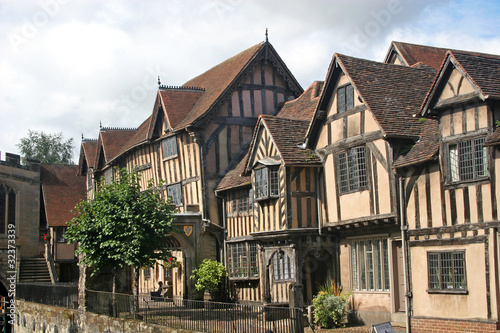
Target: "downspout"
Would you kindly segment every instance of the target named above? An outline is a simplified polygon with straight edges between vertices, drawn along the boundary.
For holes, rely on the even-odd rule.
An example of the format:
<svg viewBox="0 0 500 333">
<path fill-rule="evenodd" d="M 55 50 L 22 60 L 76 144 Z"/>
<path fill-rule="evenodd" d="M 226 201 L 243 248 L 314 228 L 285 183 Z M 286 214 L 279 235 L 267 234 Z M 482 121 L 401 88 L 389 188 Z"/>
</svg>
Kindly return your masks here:
<svg viewBox="0 0 500 333">
<path fill-rule="evenodd" d="M 318 233 L 321 237 L 322 233 L 322 223 L 321 206 L 321 202 L 320 198 L 321 194 L 320 187 L 320 178 L 322 174 L 321 169 L 320 169 L 317 175 L 316 180 L 316 193 L 317 209 L 318 229 Z"/>
<path fill-rule="evenodd" d="M 403 191 L 404 189 L 404 181 L 403 177 L 399 177 L 399 192 L 400 214 L 400 223 L 401 231 L 402 249 L 403 263 L 404 281 L 405 303 L 405 316 L 406 332 L 410 332 L 410 321 L 409 314 L 410 316 L 409 305 L 409 301 L 410 293 L 408 289 L 408 276 L 406 267 L 407 265 L 406 240 L 406 225 L 404 224 L 405 218 L 405 213 L 404 206 L 405 208 Z"/>
</svg>

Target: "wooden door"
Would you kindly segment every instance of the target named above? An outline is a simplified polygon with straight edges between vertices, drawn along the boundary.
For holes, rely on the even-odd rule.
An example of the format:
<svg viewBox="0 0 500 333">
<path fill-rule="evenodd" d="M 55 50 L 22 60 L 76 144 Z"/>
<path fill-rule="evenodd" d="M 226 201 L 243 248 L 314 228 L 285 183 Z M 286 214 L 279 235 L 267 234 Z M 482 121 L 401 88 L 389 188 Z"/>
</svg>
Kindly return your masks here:
<svg viewBox="0 0 500 333">
<path fill-rule="evenodd" d="M 404 268 L 403 260 L 402 241 L 395 241 L 393 246 L 394 278 L 394 292 L 395 312 L 405 312 L 405 291 Z"/>
</svg>

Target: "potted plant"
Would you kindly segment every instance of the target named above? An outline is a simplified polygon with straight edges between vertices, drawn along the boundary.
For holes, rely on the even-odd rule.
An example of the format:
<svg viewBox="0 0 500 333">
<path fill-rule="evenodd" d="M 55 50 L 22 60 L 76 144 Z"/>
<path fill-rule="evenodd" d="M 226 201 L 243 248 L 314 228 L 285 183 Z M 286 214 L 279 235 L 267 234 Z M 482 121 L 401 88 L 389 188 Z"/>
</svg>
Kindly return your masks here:
<svg viewBox="0 0 500 333">
<path fill-rule="evenodd" d="M 170 270 L 174 268 L 178 268 L 182 265 L 181 264 L 175 257 L 171 257 L 164 263 L 164 267 L 169 270 Z"/>
<path fill-rule="evenodd" d="M 193 279 L 195 282 L 195 287 L 196 291 L 202 293 L 208 290 L 213 301 L 220 301 L 224 300 L 224 296 L 225 294 L 223 289 L 224 281 L 227 276 L 227 272 L 225 268 L 222 263 L 212 260 L 208 259 L 204 259 L 197 268 L 193 269 L 190 279 Z"/>
</svg>

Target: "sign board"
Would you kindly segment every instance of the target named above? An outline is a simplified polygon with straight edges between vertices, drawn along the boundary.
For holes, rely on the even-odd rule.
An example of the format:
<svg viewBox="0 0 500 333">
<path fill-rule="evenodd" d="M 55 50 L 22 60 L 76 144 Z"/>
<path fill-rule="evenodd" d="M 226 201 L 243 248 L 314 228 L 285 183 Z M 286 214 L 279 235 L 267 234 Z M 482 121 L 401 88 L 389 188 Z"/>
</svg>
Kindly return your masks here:
<svg viewBox="0 0 500 333">
<path fill-rule="evenodd" d="M 371 333 L 394 333 L 394 330 L 390 322 L 384 322 L 386 323 L 377 324 L 372 326 L 371 331 Z"/>
</svg>

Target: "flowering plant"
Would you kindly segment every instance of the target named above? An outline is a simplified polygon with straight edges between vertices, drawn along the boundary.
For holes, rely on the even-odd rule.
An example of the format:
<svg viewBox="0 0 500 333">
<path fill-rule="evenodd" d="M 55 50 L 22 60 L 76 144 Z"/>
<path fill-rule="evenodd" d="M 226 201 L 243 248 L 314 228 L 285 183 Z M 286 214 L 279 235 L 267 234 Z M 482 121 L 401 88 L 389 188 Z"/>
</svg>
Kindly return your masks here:
<svg viewBox="0 0 500 333">
<path fill-rule="evenodd" d="M 167 269 L 171 269 L 180 267 L 181 265 L 179 261 L 174 257 L 170 257 L 166 263 L 164 265 Z"/>
<path fill-rule="evenodd" d="M 43 235 L 43 239 L 45 242 L 49 242 L 51 238 L 50 234 L 45 234 Z"/>
</svg>

